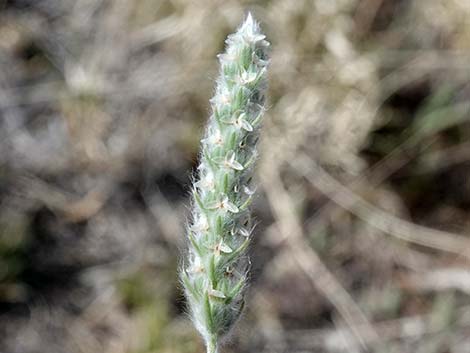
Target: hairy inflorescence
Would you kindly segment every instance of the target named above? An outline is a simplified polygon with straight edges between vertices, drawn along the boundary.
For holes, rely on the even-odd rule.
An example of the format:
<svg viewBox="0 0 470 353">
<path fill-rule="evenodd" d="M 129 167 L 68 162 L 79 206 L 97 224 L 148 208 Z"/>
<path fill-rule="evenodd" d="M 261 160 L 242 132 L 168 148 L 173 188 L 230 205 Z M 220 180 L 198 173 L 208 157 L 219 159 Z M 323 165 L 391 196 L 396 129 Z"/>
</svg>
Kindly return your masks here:
<svg viewBox="0 0 470 353">
<path fill-rule="evenodd" d="M 188 254 L 181 272 L 181 277 L 185 290 L 189 308 L 195 325 L 205 340 L 208 352 L 216 352 L 220 341 L 229 331 L 240 315 L 244 304 L 244 294 L 247 284 L 249 261 L 246 252 L 253 229 L 249 208 L 254 192 L 251 185 L 253 164 L 257 156 L 256 148 L 261 121 L 264 111 L 266 85 L 267 49 L 269 44 L 249 13 L 246 20 L 234 34 L 229 35 L 226 41 L 226 51 L 218 56 L 220 63 L 220 71 L 214 96 L 211 100 L 212 111 L 201 146 L 200 162 L 192 191 L 193 198 L 192 219 L 187 231 L 188 245 Z"/>
</svg>

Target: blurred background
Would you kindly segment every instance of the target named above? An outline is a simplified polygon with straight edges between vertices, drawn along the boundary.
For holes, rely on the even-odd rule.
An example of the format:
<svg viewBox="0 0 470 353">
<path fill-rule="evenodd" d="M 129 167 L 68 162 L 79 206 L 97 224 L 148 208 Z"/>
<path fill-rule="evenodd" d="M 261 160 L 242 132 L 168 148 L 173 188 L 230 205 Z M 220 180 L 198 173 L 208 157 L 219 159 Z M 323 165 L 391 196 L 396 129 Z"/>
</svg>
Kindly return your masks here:
<svg viewBox="0 0 470 353">
<path fill-rule="evenodd" d="M 325 352 L 470 353 L 470 0 L 267 0 L 261 1 L 209 0 L 0 0 L 0 353 L 109 353 L 204 352 L 202 343 L 185 312 L 185 303 L 177 277 L 188 213 L 190 183 L 217 73 L 216 54 L 223 50 L 225 36 L 236 28 L 250 9 L 271 41 L 270 91 L 256 175 L 258 194 L 253 209 L 258 224 L 251 249 L 252 270 L 245 312 L 223 352 Z"/>
</svg>

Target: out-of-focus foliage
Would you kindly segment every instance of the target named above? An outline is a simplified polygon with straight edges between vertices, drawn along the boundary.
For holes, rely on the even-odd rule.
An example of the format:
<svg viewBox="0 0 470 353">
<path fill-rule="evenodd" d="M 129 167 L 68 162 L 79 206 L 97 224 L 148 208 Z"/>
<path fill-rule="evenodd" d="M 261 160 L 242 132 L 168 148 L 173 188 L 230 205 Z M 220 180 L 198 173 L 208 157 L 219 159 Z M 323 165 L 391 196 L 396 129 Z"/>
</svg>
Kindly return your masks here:
<svg viewBox="0 0 470 353">
<path fill-rule="evenodd" d="M 225 351 L 459 353 L 469 352 L 470 320 L 469 256 L 470 159 L 469 84 L 470 2 L 463 0 L 272 0 L 261 1 L 207 0 L 0 0 L 0 353 L 203 352 L 203 345 L 187 318 L 176 272 L 184 238 L 190 182 L 217 72 L 216 54 L 222 51 L 225 39 L 250 9 L 260 21 L 272 45 L 268 110 L 262 134 L 258 173 L 259 196 L 255 202 L 257 226 L 252 254 L 252 284 L 247 295 L 245 314 Z"/>
</svg>

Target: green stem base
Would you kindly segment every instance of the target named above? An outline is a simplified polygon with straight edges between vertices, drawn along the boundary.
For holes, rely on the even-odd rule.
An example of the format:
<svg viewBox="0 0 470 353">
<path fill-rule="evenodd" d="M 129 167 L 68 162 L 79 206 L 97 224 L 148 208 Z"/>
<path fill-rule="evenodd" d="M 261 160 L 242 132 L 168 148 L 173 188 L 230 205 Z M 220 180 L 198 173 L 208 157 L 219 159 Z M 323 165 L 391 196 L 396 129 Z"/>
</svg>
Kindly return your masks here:
<svg viewBox="0 0 470 353">
<path fill-rule="evenodd" d="M 218 353 L 217 337 L 212 337 L 207 343 L 207 353 Z"/>
</svg>

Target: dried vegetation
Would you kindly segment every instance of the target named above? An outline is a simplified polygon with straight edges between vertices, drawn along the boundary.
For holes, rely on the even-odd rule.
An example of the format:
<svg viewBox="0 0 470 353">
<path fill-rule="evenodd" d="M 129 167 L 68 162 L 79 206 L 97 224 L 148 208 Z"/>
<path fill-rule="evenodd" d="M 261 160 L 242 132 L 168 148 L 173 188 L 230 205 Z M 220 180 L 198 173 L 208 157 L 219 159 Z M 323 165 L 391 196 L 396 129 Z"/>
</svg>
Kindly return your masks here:
<svg viewBox="0 0 470 353">
<path fill-rule="evenodd" d="M 203 346 L 187 318 L 176 274 L 189 201 L 189 186 L 217 70 L 216 54 L 222 51 L 224 38 L 240 22 L 246 10 L 253 10 L 272 44 L 268 111 L 265 118 L 257 179 L 260 189 L 254 207 L 257 225 L 252 252 L 252 275 L 245 313 L 225 352 L 331 352 L 466 353 L 470 351 L 470 221 L 470 124 L 469 120 L 470 78 L 470 3 L 465 0 L 275 0 L 267 1 L 167 0 L 0 0 L 0 352 L 5 353 L 96 353 L 203 352 Z"/>
</svg>

